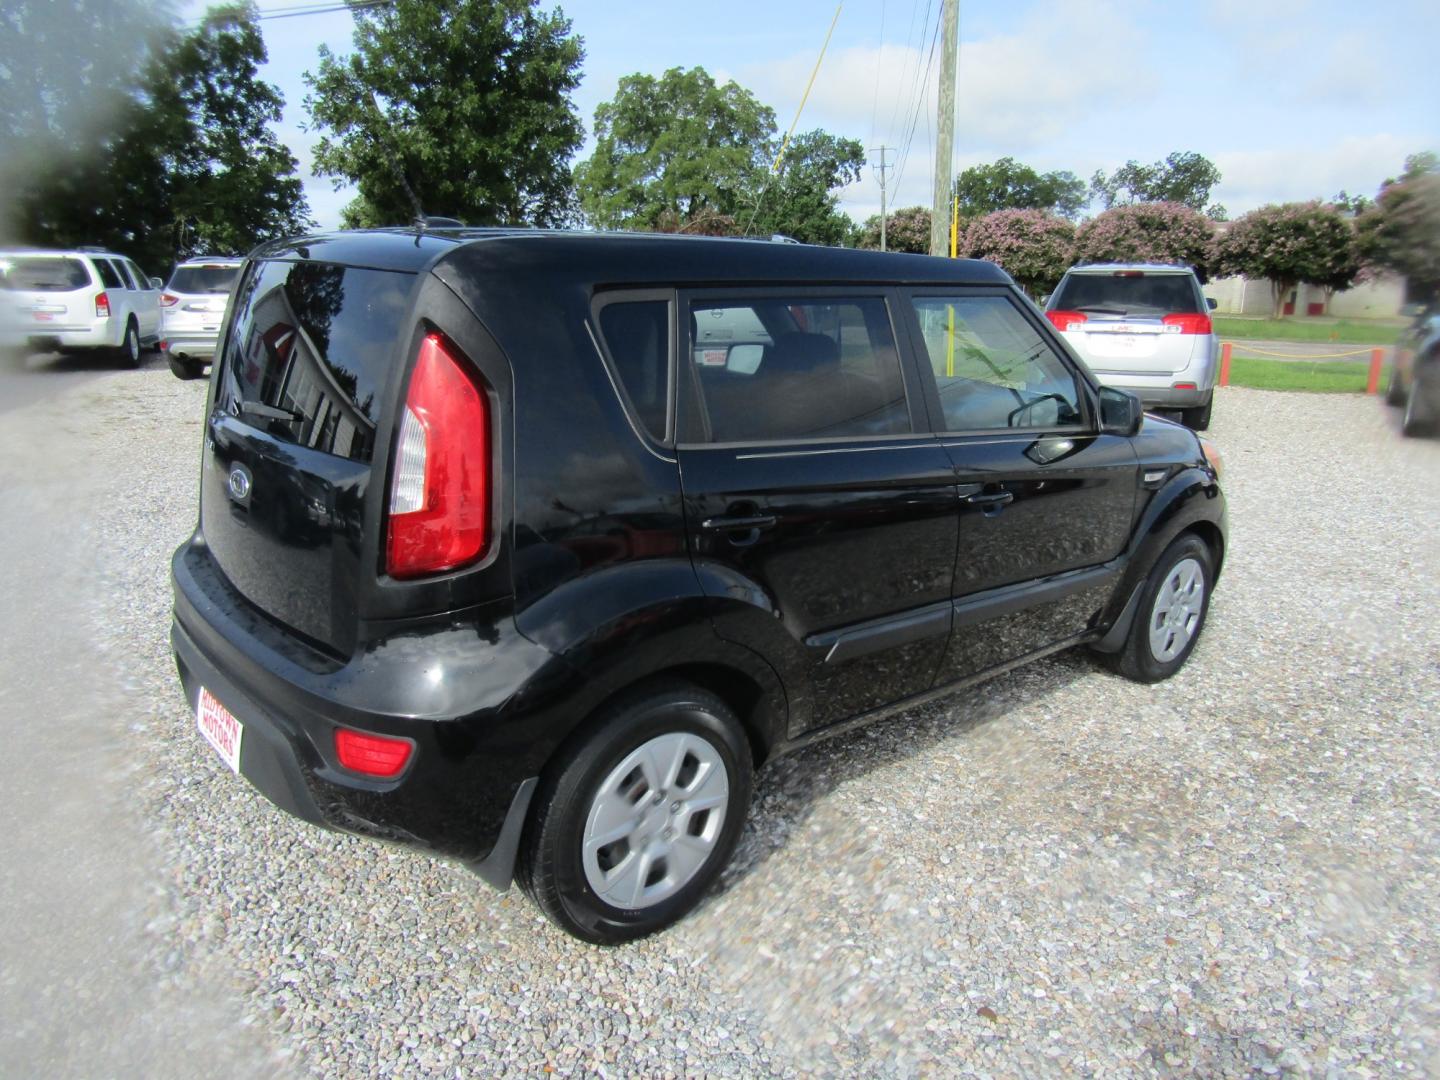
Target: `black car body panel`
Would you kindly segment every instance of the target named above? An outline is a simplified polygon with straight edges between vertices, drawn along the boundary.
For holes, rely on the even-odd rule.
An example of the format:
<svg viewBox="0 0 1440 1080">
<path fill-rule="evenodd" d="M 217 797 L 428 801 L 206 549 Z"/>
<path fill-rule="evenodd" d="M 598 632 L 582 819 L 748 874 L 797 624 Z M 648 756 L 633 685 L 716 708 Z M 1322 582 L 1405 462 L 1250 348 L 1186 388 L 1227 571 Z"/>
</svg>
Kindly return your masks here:
<svg viewBox="0 0 1440 1080">
<path fill-rule="evenodd" d="M 281 807 L 311 822 L 409 845 L 470 864 L 503 887 L 534 782 L 614 696 L 654 676 L 678 677 L 718 694 L 743 720 L 758 762 L 855 722 L 1079 641 L 1104 642 L 1160 550 L 1185 528 L 1202 529 L 1223 550 L 1225 500 L 1192 432 L 1152 417 L 1135 437 L 1100 431 L 1094 379 L 1075 365 L 1076 410 L 1065 426 L 970 434 L 947 432 L 911 300 L 922 293 L 1006 297 L 1016 327 L 1065 357 L 1049 326 L 995 265 L 759 242 L 440 228 L 343 233 L 267 245 L 246 261 L 216 359 L 207 406 L 198 530 L 174 556 L 174 649 L 192 706 L 203 685 L 245 726 L 239 771 Z M 690 317 L 711 297 L 762 298 L 779 289 L 799 321 L 791 339 L 814 338 L 797 304 L 825 310 L 856 297 L 889 315 L 885 328 L 849 323 L 843 334 L 884 333 L 895 376 L 889 432 L 717 443 L 697 423 L 692 400 L 726 381 L 704 371 Z M 422 339 L 440 334 L 475 371 L 489 410 L 489 540 L 482 557 L 463 567 L 407 581 L 387 574 L 385 541 L 403 406 Z M 649 347 L 663 352 L 660 393 L 633 385 L 632 358 L 605 333 L 606 304 L 648 305 Z M 414 753 L 400 775 L 380 781 L 341 766 L 334 741 L 341 728 L 409 740 Z M 766 357 L 791 345 L 766 332 Z"/>
</svg>

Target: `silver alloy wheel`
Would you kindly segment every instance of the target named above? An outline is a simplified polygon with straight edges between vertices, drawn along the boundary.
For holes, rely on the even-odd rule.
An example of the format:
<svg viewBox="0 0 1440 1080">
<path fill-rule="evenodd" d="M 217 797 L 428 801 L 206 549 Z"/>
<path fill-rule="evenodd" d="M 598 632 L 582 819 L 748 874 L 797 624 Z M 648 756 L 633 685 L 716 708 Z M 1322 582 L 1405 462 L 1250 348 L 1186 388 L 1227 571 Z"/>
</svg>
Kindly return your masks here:
<svg viewBox="0 0 1440 1080">
<path fill-rule="evenodd" d="M 137 332 L 134 325 L 127 326 L 124 345 L 126 354 L 131 361 L 138 363 L 140 356 L 140 345 Z"/>
<path fill-rule="evenodd" d="M 626 756 L 603 780 L 587 815 L 582 840 L 582 863 L 588 884 L 603 901 L 617 908 L 640 909 L 660 903 L 687 885 L 711 856 L 724 824 L 729 796 L 728 771 L 717 749 L 705 738 L 685 731 L 653 737 Z"/>
<path fill-rule="evenodd" d="M 1195 558 L 1184 558 L 1171 567 L 1155 598 L 1149 618 L 1149 647 L 1155 659 L 1163 663 L 1172 660 L 1182 652 L 1193 637 L 1199 624 L 1205 597 L 1205 580 L 1202 565 Z"/>
</svg>

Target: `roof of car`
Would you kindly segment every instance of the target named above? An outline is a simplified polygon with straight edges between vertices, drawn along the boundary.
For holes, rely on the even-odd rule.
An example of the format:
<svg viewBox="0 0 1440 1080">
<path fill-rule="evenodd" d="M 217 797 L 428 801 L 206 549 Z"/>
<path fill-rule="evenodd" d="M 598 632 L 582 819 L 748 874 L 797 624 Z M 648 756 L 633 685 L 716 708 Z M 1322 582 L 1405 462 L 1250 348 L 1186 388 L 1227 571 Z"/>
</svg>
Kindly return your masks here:
<svg viewBox="0 0 1440 1080">
<path fill-rule="evenodd" d="M 1144 271 L 1193 272 L 1193 268 L 1187 264 L 1177 263 L 1142 262 L 1098 262 L 1078 264 L 1071 267 L 1067 272 L 1131 270 Z"/>
<path fill-rule="evenodd" d="M 97 256 L 110 257 L 125 257 L 107 249 L 93 248 L 65 249 L 31 248 L 17 247 L 0 249 L 0 257 L 7 256 L 19 256 L 28 258 L 39 257 L 58 257 L 81 258 Z"/>
<path fill-rule="evenodd" d="M 192 266 L 212 266 L 216 265 L 237 266 L 243 263 L 243 258 L 235 256 L 214 256 L 210 257 L 196 257 L 180 261 L 176 264 L 176 268 Z"/>
<path fill-rule="evenodd" d="M 341 231 L 270 243 L 257 250 L 252 257 L 272 259 L 304 259 L 384 269 L 418 271 L 440 261 L 475 266 L 513 263 L 534 266 L 541 262 L 610 283 L 730 282 L 735 281 L 884 282 L 1010 284 L 1012 279 L 997 265 L 983 260 L 934 258 L 922 255 L 855 250 L 755 239 L 699 237 L 669 234 L 548 230 L 524 228 L 411 228 Z"/>
</svg>

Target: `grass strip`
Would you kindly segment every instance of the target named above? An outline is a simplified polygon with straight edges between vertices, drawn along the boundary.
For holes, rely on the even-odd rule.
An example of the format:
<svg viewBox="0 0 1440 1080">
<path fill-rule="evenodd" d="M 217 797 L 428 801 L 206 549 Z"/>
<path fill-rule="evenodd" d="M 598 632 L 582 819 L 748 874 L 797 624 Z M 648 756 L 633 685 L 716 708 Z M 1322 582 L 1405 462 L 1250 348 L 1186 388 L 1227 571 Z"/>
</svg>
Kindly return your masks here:
<svg viewBox="0 0 1440 1080">
<path fill-rule="evenodd" d="M 1213 322 L 1216 334 L 1223 340 L 1243 339 L 1379 345 L 1393 344 L 1401 331 L 1400 327 L 1364 321 L 1341 320 L 1334 322 L 1318 322 L 1312 319 L 1251 319 L 1224 317 L 1214 317 Z"/>
<path fill-rule="evenodd" d="M 1236 356 L 1231 360 L 1230 385 L 1261 389 L 1337 393 L 1363 393 L 1367 387 L 1369 367 L 1368 362 L 1326 361 L 1287 361 Z M 1384 387 L 1387 372 L 1382 372 L 1380 386 Z"/>
</svg>

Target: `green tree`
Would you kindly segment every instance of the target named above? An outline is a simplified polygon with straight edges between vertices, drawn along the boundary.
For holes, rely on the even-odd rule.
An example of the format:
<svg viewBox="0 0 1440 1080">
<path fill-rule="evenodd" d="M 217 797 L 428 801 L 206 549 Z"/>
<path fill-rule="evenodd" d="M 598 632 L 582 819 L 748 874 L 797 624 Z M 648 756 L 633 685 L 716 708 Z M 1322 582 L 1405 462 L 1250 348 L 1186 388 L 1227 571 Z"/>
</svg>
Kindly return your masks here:
<svg viewBox="0 0 1440 1080">
<path fill-rule="evenodd" d="M 1204 211 L 1211 191 L 1222 179 L 1219 170 L 1206 157 L 1194 152 L 1173 152 L 1163 160 L 1146 166 L 1131 160 L 1107 176 L 1102 170 L 1095 173 L 1090 184 L 1091 195 L 1107 209 L 1117 206 L 1143 202 L 1176 202 L 1198 211 Z M 1212 206 L 1209 215 L 1217 219 L 1224 219 L 1224 207 Z"/>
<path fill-rule="evenodd" d="M 836 190 L 859 180 L 865 161 L 864 148 L 858 141 L 835 136 L 818 129 L 793 138 L 786 147 L 779 174 L 761 181 L 761 190 L 755 195 L 759 206 L 746 215 L 747 234 L 763 236 L 779 233 L 805 243 L 837 246 L 846 241 L 852 228 L 851 220 L 839 209 Z"/>
<path fill-rule="evenodd" d="M 211 9 L 194 31 L 170 30 L 159 37 L 119 102 L 108 110 L 108 131 L 77 145 L 46 172 L 28 177 L 16 201 L 16 231 L 29 242 L 51 245 L 103 244 L 130 255 L 149 271 L 165 269 L 175 258 L 197 253 L 244 253 L 260 241 L 304 229 L 309 219 L 294 157 L 276 138 L 269 125 L 278 120 L 283 101 L 277 89 L 256 77 L 267 56 L 252 5 L 237 4 Z"/>
<path fill-rule="evenodd" d="M 355 10 L 354 52 L 341 58 L 322 45 L 318 72 L 305 74 L 310 93 L 304 102 L 316 129 L 323 133 L 315 152 L 316 172 L 356 184 L 360 196 L 344 211 L 346 224 L 398 224 L 413 220 L 419 208 L 428 214 L 452 215 L 473 224 L 564 224 L 574 217 L 573 191 L 566 161 L 581 143 L 584 131 L 569 95 L 578 86 L 584 47 L 561 12 L 539 12 L 536 0 L 394 0 L 390 4 Z"/>
<path fill-rule="evenodd" d="M 928 254 L 930 249 L 930 238 L 932 214 L 930 209 L 922 206 L 899 209 L 886 216 L 886 242 L 888 251 Z M 878 251 L 880 245 L 880 214 L 870 216 L 861 228 L 856 239 L 856 247 Z"/>
<path fill-rule="evenodd" d="M 990 164 L 971 166 L 956 176 L 955 187 L 961 217 L 971 218 L 1001 210 L 1026 209 L 1046 211 L 1071 220 L 1077 217 L 1088 201 L 1086 183 L 1067 170 L 1042 173 L 1009 157 L 1004 157 Z"/>
<path fill-rule="evenodd" d="M 615 98 L 598 106 L 594 124 L 596 147 L 592 156 L 575 168 L 575 181 L 581 207 L 591 223 L 602 228 L 655 229 L 665 222 L 728 217 L 743 222 L 763 181 L 775 128 L 775 113 L 734 82 L 718 85 L 703 68 L 672 68 L 658 78 L 636 73 L 621 79 Z"/>
<path fill-rule="evenodd" d="M 1358 270 L 1352 223 L 1334 206 L 1317 202 L 1265 205 L 1237 219 L 1221 237 L 1217 246 L 1218 270 L 1225 274 L 1241 274 L 1254 279 L 1268 279 L 1271 284 L 1276 318 L 1282 313 L 1285 298 L 1300 281 L 1316 284 L 1331 292 L 1352 282 Z"/>
<path fill-rule="evenodd" d="M 1405 276 L 1410 299 L 1422 303 L 1440 297 L 1440 163 L 1432 153 L 1413 155 L 1407 160 L 1405 174 L 1382 188 L 1373 206 L 1356 218 L 1357 242 L 1360 256 L 1366 264 Z"/>
</svg>

